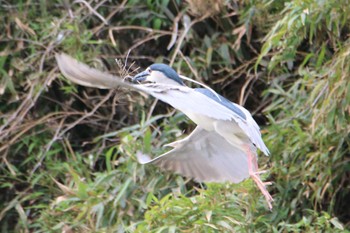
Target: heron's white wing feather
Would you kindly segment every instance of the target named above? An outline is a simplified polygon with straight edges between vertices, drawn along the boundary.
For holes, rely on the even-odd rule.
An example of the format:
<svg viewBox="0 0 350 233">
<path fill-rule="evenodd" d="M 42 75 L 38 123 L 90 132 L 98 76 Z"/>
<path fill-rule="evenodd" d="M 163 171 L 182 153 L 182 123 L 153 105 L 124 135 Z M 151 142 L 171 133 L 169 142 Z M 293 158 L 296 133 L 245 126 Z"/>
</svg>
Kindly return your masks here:
<svg viewBox="0 0 350 233">
<path fill-rule="evenodd" d="M 177 86 L 161 84 L 153 83 L 155 84 L 147 84 L 135 85 L 136 88 L 151 95 L 156 98 L 162 101 L 167 103 L 176 109 L 180 110 L 187 115 L 189 113 L 193 113 L 204 116 L 212 118 L 218 120 L 225 120 L 230 121 L 236 118 L 240 117 L 235 113 L 229 109 L 224 106 L 219 104 L 212 99 L 198 92 L 193 89 L 186 86 Z"/>
<path fill-rule="evenodd" d="M 262 139 L 260 129 L 258 125 L 251 115 L 248 110 L 247 110 L 243 107 L 239 105 L 235 104 L 238 107 L 244 112 L 248 120 L 244 121 L 238 120 L 236 121 L 241 129 L 248 135 L 249 139 L 253 142 L 256 147 L 262 151 L 265 155 L 269 155 L 270 153 L 268 149 Z"/>
<path fill-rule="evenodd" d="M 187 177 L 193 178 L 198 181 L 205 182 L 223 182 L 228 181 L 237 183 L 249 177 L 247 156 L 245 152 L 227 142 L 226 140 L 214 131 L 207 131 L 197 126 L 195 130 L 187 137 L 169 144 L 173 149 L 152 160 L 147 157 L 140 154 L 138 156 L 139 163 L 151 163 L 156 165 L 165 170 L 172 171 Z"/>
</svg>

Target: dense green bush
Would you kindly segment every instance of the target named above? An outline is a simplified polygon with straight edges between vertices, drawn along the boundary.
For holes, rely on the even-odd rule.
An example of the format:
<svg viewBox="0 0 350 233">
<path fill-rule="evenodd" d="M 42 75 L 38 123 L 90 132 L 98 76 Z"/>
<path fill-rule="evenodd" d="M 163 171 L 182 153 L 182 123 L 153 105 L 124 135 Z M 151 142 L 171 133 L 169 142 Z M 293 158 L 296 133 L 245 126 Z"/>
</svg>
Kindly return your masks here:
<svg viewBox="0 0 350 233">
<path fill-rule="evenodd" d="M 182 1 L 36 1 L 12 3 L 6 0 L 0 4 L 1 21 L 0 52 L 0 153 L 2 161 L 0 168 L 0 223 L 2 232 L 253 232 L 337 232 L 349 231 L 350 129 L 350 42 L 348 38 L 350 27 L 350 9 L 346 0 L 316 1 L 247 1 L 194 0 Z M 67 82 L 59 72 L 54 59 L 54 52 L 65 52 L 96 68 L 118 74 L 135 74 L 153 62 L 170 63 L 178 72 L 207 84 L 231 100 L 245 105 L 262 127 L 263 137 L 271 152 L 271 157 L 259 157 L 260 168 L 271 170 L 264 178 L 274 182 L 269 188 L 275 200 L 273 211 L 268 211 L 263 197 L 250 179 L 238 184 L 199 184 L 176 175 L 159 171 L 156 167 L 138 165 L 135 155 L 139 150 L 154 155 L 164 152 L 163 145 L 191 131 L 194 126 L 182 113 L 176 113 L 168 106 L 133 92 L 122 90 L 107 91 L 81 87 Z"/>
</svg>

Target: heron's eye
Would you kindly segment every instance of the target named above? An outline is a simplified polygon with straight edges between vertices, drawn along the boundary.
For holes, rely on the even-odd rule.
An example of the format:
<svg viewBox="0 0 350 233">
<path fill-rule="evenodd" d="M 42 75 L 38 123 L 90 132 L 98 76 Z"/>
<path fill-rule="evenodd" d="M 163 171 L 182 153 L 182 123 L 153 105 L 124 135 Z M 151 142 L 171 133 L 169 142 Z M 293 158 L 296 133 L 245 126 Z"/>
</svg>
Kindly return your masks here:
<svg viewBox="0 0 350 233">
<path fill-rule="evenodd" d="M 151 71 L 151 68 L 148 67 L 146 70 L 147 72 L 151 73 L 152 69 Z"/>
</svg>

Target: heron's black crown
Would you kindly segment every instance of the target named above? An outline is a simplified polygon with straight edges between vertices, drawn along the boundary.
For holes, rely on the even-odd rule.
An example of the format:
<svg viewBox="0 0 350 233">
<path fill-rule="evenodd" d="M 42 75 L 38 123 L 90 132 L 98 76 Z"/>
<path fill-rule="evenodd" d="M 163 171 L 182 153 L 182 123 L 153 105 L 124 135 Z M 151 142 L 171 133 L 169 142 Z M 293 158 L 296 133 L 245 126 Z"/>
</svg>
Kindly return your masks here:
<svg viewBox="0 0 350 233">
<path fill-rule="evenodd" d="M 162 72 L 165 76 L 182 85 L 184 85 L 183 81 L 182 80 L 179 76 L 175 70 L 168 65 L 160 63 L 154 63 L 156 64 L 152 64 L 149 68 L 153 71 L 153 70 L 156 71 Z"/>
</svg>

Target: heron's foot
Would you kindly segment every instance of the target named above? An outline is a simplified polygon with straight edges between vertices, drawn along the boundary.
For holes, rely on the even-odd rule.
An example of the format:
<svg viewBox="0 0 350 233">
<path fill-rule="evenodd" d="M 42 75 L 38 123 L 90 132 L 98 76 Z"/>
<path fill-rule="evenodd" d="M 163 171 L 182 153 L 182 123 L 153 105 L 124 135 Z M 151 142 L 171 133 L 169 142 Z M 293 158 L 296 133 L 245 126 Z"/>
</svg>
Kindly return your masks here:
<svg viewBox="0 0 350 233">
<path fill-rule="evenodd" d="M 260 175 L 269 172 L 267 170 L 264 170 L 255 172 L 253 173 L 260 178 Z M 272 185 L 272 182 L 268 182 L 270 181 L 266 182 L 262 182 L 262 184 L 265 186 Z"/>
<path fill-rule="evenodd" d="M 270 185 L 273 183 L 269 182 L 262 182 L 262 181 L 259 176 L 259 175 L 254 172 L 253 171 L 250 175 L 251 177 L 257 185 L 260 190 L 264 196 L 266 201 L 268 205 L 270 210 L 272 210 L 272 202 L 274 201 L 272 197 L 268 191 L 267 192 L 266 185 Z"/>
<path fill-rule="evenodd" d="M 272 205 L 273 199 L 269 192 L 267 191 L 266 186 L 266 185 L 270 185 L 273 183 L 269 182 L 262 182 L 261 177 L 260 179 L 260 174 L 266 173 L 268 171 L 256 171 L 258 170 L 258 166 L 256 158 L 256 156 L 252 154 L 252 153 L 248 146 L 246 149 L 247 150 L 248 160 L 248 164 L 249 174 L 250 176 L 254 181 L 257 185 L 260 190 L 264 196 L 268 205 L 269 209 L 272 210 Z"/>
</svg>

